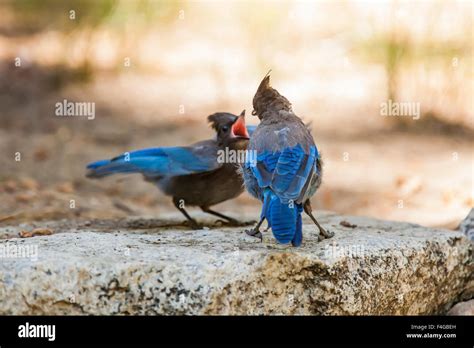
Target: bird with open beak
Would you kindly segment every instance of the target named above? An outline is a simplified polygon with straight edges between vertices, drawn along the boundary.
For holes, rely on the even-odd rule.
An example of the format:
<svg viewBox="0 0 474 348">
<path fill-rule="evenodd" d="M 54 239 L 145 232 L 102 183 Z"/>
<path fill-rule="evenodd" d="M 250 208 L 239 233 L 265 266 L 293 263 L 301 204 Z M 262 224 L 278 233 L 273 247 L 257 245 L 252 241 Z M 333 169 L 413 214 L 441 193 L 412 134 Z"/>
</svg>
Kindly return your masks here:
<svg viewBox="0 0 474 348">
<path fill-rule="evenodd" d="M 214 113 L 207 118 L 216 133 L 215 139 L 201 141 L 189 146 L 152 148 L 128 152 L 111 159 L 98 161 L 88 165 L 86 176 L 90 178 L 100 178 L 114 174 L 133 173 L 139 173 L 143 175 L 144 179 L 158 186 L 166 195 L 171 196 L 175 206 L 186 218 L 193 229 L 198 229 L 202 226 L 187 213 L 186 208 L 190 206 L 200 207 L 204 212 L 217 216 L 229 224 L 238 226 L 247 224 L 213 210 L 209 208 L 221 202 L 235 198 L 243 192 L 243 178 L 238 171 L 240 163 L 232 163 L 218 160 L 219 153 L 225 150 L 229 151 L 246 150 L 253 127 L 247 128 L 245 122 L 245 110 L 238 116 L 230 113 L 222 112 Z"/>
</svg>

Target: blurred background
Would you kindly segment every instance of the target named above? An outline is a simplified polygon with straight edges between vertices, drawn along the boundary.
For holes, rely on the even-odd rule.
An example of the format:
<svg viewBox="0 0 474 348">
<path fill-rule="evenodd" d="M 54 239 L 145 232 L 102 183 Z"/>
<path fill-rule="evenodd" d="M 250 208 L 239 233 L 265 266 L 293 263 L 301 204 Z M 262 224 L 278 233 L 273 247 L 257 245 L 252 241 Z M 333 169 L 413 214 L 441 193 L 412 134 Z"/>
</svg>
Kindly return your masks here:
<svg viewBox="0 0 474 348">
<path fill-rule="evenodd" d="M 206 121 L 206 116 L 219 110 L 238 114 L 246 108 L 248 123 L 257 124 L 257 119 L 251 116 L 252 98 L 261 79 L 272 68 L 272 85 L 290 100 L 297 115 L 309 123 L 325 163 L 323 186 L 313 199 L 315 209 L 454 228 L 474 204 L 473 191 L 473 6 L 471 1 L 321 1 L 317 2 L 295 1 L 121 1 L 117 0 L 37 1 L 16 0 L 0 2 L 0 215 L 0 224 L 11 225 L 39 220 L 113 218 L 135 215 L 159 217 L 175 210 L 169 199 L 136 176 L 114 177 L 97 182 L 84 178 L 86 164 L 97 159 L 108 158 L 129 150 L 157 146 L 184 145 L 214 136 Z M 64 100 L 95 103 L 95 119 L 55 116 L 55 104 Z M 420 103 L 420 117 L 383 117 L 380 104 L 388 101 Z M 238 199 L 224 203 L 217 210 L 243 212 L 257 216 L 260 204 L 244 192 Z"/>
</svg>

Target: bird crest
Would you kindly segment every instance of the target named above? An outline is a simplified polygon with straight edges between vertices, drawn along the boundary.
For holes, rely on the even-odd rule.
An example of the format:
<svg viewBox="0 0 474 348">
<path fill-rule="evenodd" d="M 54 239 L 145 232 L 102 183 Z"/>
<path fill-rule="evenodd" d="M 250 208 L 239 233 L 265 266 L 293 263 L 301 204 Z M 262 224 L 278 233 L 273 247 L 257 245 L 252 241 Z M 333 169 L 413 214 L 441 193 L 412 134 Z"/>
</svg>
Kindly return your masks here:
<svg viewBox="0 0 474 348">
<path fill-rule="evenodd" d="M 254 96 L 253 101 L 253 108 L 252 115 L 257 115 L 261 119 L 263 118 L 266 111 L 273 111 L 277 112 L 283 110 L 287 111 L 291 111 L 291 103 L 275 89 L 271 87 L 270 82 L 270 70 L 265 76 L 261 82 Z"/>
</svg>

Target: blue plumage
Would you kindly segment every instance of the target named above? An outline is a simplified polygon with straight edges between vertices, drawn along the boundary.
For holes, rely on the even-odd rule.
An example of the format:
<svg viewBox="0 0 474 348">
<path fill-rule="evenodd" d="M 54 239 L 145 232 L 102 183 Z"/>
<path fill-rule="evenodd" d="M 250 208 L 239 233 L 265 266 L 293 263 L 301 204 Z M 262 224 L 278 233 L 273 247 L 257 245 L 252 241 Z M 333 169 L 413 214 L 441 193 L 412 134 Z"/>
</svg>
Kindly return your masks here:
<svg viewBox="0 0 474 348">
<path fill-rule="evenodd" d="M 321 232 L 327 239 L 330 235 L 317 222 L 311 212 L 310 197 L 315 193 L 321 182 L 321 164 L 319 152 L 309 131 L 300 119 L 292 112 L 290 102 L 269 86 L 269 75 L 261 83 L 253 100 L 254 112 L 259 118 L 261 122 L 250 138 L 249 151 L 257 151 L 256 163 L 246 162 L 243 168 L 243 176 L 245 185 L 249 193 L 262 201 L 261 219 L 255 228 L 247 233 L 256 236 L 261 236 L 259 229 L 262 222 L 266 219 L 273 232 L 274 237 L 279 243 L 286 244 L 291 242 L 294 247 L 302 244 L 302 215 L 303 210 L 309 215 L 318 226 Z"/>
<path fill-rule="evenodd" d="M 170 176 L 185 175 L 209 171 L 218 168 L 218 164 L 216 160 L 215 156 L 211 156 L 205 151 L 201 151 L 188 147 L 163 147 L 161 148 L 152 148 L 134 151 L 125 153 L 110 160 L 103 160 L 92 163 L 87 166 L 90 171 L 90 177 L 101 177 L 118 173 L 141 173 L 147 176 Z"/>
<path fill-rule="evenodd" d="M 226 113 L 214 113 L 207 118 L 216 132 L 215 139 L 205 140 L 186 147 L 172 147 L 150 148 L 136 151 L 126 152 L 109 160 L 102 160 L 91 163 L 87 167 L 87 177 L 92 178 L 100 178 L 115 174 L 134 173 L 141 173 L 146 180 L 155 184 L 167 195 L 172 196 L 174 205 L 188 220 L 191 227 L 196 229 L 202 227 L 185 211 L 185 206 L 198 206 L 205 212 L 219 217 L 235 225 L 241 225 L 238 221 L 221 213 L 211 210 L 210 207 L 219 203 L 236 197 L 243 192 L 242 178 L 236 169 L 238 164 L 219 160 L 219 154 L 228 151 L 235 151 L 246 150 L 250 134 L 256 127 L 245 128 L 245 110 L 239 116 Z"/>
<path fill-rule="evenodd" d="M 291 243 L 295 246 L 299 246 L 302 241 L 302 221 L 301 214 L 303 209 L 301 202 L 298 203 L 299 198 L 302 194 L 310 174 L 314 170 L 317 174 L 316 161 L 318 152 L 316 146 L 310 146 L 309 154 L 306 154 L 302 146 L 299 144 L 292 147 L 285 147 L 279 151 L 273 152 L 265 151 L 257 156 L 257 163 L 253 167 L 250 162 L 245 164 L 247 171 L 250 171 L 257 182 L 257 187 L 252 185 L 254 191 L 261 191 L 260 196 L 263 196 L 263 203 L 261 215 L 261 219 L 266 219 L 277 241 L 283 244 Z"/>
</svg>

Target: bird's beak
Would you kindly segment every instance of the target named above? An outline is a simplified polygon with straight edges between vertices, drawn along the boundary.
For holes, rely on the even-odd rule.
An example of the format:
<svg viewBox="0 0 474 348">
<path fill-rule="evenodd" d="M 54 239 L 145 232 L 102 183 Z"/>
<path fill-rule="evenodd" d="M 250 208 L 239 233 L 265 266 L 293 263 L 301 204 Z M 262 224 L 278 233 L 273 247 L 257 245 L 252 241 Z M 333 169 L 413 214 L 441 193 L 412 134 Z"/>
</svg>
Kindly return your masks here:
<svg viewBox="0 0 474 348">
<path fill-rule="evenodd" d="M 249 135 L 246 127 L 245 120 L 245 114 L 240 114 L 242 115 L 238 116 L 231 129 L 233 137 L 236 137 L 249 139 Z"/>
</svg>

